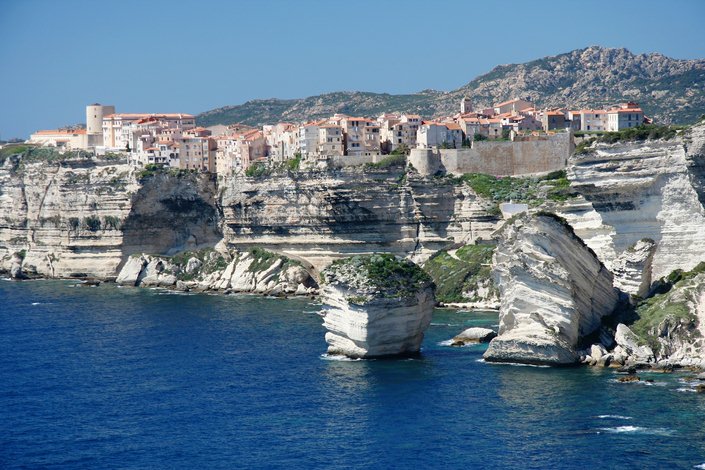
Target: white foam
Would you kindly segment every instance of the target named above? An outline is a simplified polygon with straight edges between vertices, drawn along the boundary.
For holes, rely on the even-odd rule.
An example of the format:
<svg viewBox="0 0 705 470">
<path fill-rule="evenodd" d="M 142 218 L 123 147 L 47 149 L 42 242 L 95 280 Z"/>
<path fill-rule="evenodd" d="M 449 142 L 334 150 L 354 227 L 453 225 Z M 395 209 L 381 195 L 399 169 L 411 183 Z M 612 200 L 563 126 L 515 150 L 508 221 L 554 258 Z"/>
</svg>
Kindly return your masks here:
<svg viewBox="0 0 705 470">
<path fill-rule="evenodd" d="M 41 302 L 32 302 L 31 305 L 34 306 L 41 305 Z"/>
<path fill-rule="evenodd" d="M 490 364 L 502 365 L 518 367 L 522 367 L 545 368 L 549 368 L 552 366 L 548 365 L 525 364 L 524 363 L 502 362 L 490 362 Z M 476 361 L 479 362 L 488 362 L 483 359 L 480 359 Z"/>
<path fill-rule="evenodd" d="M 614 419 L 629 420 L 633 419 L 632 417 L 619 415 L 612 415 L 609 414 L 605 415 L 598 415 L 597 418 L 602 419 Z"/>
<path fill-rule="evenodd" d="M 350 358 L 346 356 L 340 355 L 330 355 L 326 353 L 320 355 L 320 357 L 324 360 L 332 361 L 349 362 L 350 362 L 360 361 L 364 359 L 358 358 Z"/>
<path fill-rule="evenodd" d="M 695 388 L 690 388 L 680 387 L 682 388 L 677 388 L 676 391 L 681 392 L 696 392 Z"/>
<path fill-rule="evenodd" d="M 672 431 L 664 428 L 651 428 L 653 429 L 637 426 L 619 426 L 615 427 L 600 428 L 600 430 L 610 433 L 626 433 L 647 434 L 652 435 L 667 436 L 672 434 Z"/>
<path fill-rule="evenodd" d="M 693 466 L 695 467 L 693 468 L 700 469 L 705 469 L 705 463 L 702 464 Z"/>
<path fill-rule="evenodd" d="M 450 346 L 452 345 L 454 341 L 451 339 L 447 340 L 446 340 L 438 342 L 437 345 L 442 346 Z"/>
</svg>

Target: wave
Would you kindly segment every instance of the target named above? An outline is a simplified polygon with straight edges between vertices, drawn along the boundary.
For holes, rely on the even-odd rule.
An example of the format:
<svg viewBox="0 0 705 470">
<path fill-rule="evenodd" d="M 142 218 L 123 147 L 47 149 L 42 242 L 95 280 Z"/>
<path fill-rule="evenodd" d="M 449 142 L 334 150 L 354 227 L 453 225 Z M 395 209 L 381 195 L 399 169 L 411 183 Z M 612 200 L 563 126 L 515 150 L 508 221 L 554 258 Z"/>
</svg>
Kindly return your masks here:
<svg viewBox="0 0 705 470">
<path fill-rule="evenodd" d="M 702 464 L 693 466 L 695 467 L 693 468 L 700 469 L 705 469 L 705 463 Z"/>
<path fill-rule="evenodd" d="M 447 340 L 441 341 L 436 344 L 439 346 L 450 346 L 452 345 L 454 341 L 451 339 Z"/>
<path fill-rule="evenodd" d="M 619 415 L 614 415 L 609 414 L 605 415 L 598 415 L 597 418 L 600 419 L 612 419 L 629 420 L 633 419 L 632 417 Z"/>
<path fill-rule="evenodd" d="M 615 427 L 600 428 L 600 430 L 605 432 L 612 433 L 620 433 L 618 434 L 627 433 L 642 434 L 664 436 L 669 436 L 673 434 L 674 431 L 663 428 L 647 428 L 639 426 L 619 426 Z"/>
<path fill-rule="evenodd" d="M 361 361 L 364 359 L 360 358 L 350 358 L 346 356 L 338 355 L 330 355 L 326 353 L 320 355 L 321 359 L 331 361 L 348 362 L 352 362 Z"/>
</svg>

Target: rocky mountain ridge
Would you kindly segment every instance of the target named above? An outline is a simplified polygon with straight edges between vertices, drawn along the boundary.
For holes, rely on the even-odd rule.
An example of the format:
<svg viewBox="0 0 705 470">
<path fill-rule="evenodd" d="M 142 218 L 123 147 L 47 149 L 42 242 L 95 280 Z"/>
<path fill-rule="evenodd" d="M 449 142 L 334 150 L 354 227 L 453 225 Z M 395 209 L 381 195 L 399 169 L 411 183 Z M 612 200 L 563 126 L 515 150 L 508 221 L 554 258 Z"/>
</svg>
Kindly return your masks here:
<svg viewBox="0 0 705 470">
<path fill-rule="evenodd" d="M 252 125 L 270 124 L 281 121 L 297 121 L 327 117 L 335 113 L 373 116 L 393 111 L 418 113 L 426 117 L 454 114 L 458 111 L 460 100 L 465 96 L 471 97 L 475 107 L 479 109 L 515 97 L 530 97 L 538 107 L 567 106 L 571 108 L 602 107 L 626 100 L 638 101 L 647 114 L 662 123 L 693 123 L 705 111 L 705 59 L 682 60 L 670 58 L 659 53 L 635 54 L 623 48 L 590 47 L 519 64 L 500 65 L 455 90 L 447 92 L 428 90 L 413 94 L 401 95 L 355 91 L 344 91 L 290 100 L 269 99 L 249 101 L 241 105 L 223 107 L 201 113 L 197 118 L 201 125 L 227 124 L 241 122 Z"/>
</svg>

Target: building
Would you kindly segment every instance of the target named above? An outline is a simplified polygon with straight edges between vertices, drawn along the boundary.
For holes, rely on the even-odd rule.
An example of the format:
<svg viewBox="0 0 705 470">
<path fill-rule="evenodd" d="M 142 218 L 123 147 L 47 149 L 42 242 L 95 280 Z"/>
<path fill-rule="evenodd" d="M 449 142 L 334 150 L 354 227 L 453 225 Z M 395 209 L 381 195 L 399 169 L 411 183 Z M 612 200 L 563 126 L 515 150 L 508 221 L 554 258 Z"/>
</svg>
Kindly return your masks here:
<svg viewBox="0 0 705 470">
<path fill-rule="evenodd" d="M 532 102 L 524 99 L 513 99 L 498 104 L 494 106 L 494 114 L 517 113 L 527 108 L 531 108 L 535 105 Z"/>
<path fill-rule="evenodd" d="M 541 113 L 541 119 L 543 130 L 547 131 L 552 130 L 561 130 L 569 127 L 566 123 L 566 117 L 564 112 L 559 110 L 548 110 Z"/>
<path fill-rule="evenodd" d="M 580 117 L 580 131 L 606 131 L 608 125 L 607 112 L 604 110 L 584 109 L 579 111 Z"/>
<path fill-rule="evenodd" d="M 344 153 L 344 143 L 343 130 L 341 126 L 336 124 L 321 124 L 318 128 L 319 133 L 318 140 L 318 145 L 315 154 L 319 156 L 327 157 L 334 156 L 342 156 Z"/>
<path fill-rule="evenodd" d="M 346 116 L 339 120 L 344 136 L 345 155 L 356 156 L 380 154 L 380 125 L 374 121 L 364 118 L 350 117 Z"/>
<path fill-rule="evenodd" d="M 279 123 L 275 125 L 267 125 L 263 126 L 263 132 L 267 148 L 267 154 L 270 161 L 275 162 L 281 162 L 295 158 L 296 153 L 299 152 L 299 127 L 289 123 Z"/>
<path fill-rule="evenodd" d="M 613 132 L 642 125 L 644 121 L 644 114 L 637 103 L 633 102 L 627 102 L 607 110 L 607 130 Z"/>
<path fill-rule="evenodd" d="M 298 135 L 298 148 L 304 158 L 312 158 L 318 155 L 319 135 L 319 127 L 326 123 L 324 119 L 319 121 L 310 121 L 299 126 Z"/>
<path fill-rule="evenodd" d="M 419 128 L 417 135 L 417 148 L 437 148 L 441 147 L 454 148 L 459 148 L 462 146 L 463 132 L 459 124 L 453 123 L 442 123 L 431 121 L 424 121 Z"/>
<path fill-rule="evenodd" d="M 460 112 L 461 114 L 465 114 L 473 112 L 473 109 L 471 99 L 466 96 L 462 98 L 460 105 Z"/>
<path fill-rule="evenodd" d="M 40 130 L 32 134 L 27 142 L 34 144 L 50 147 L 62 148 L 68 150 L 88 149 L 86 129 L 76 128 L 64 128 L 66 129 Z"/>
<path fill-rule="evenodd" d="M 215 167 L 218 174 L 243 174 L 252 163 L 257 162 L 262 162 L 266 160 L 266 144 L 262 131 L 255 129 L 239 132 L 234 132 L 220 136 L 215 139 L 217 147 Z"/>
<path fill-rule="evenodd" d="M 104 117 L 115 113 L 115 106 L 111 105 L 102 105 L 98 103 L 96 103 L 86 106 L 86 127 L 87 141 L 86 143 L 88 148 L 103 147 L 103 131 L 102 122 Z"/>
<path fill-rule="evenodd" d="M 138 139 L 144 129 L 138 128 L 138 124 L 145 124 L 167 128 L 173 128 L 181 130 L 187 130 L 195 127 L 195 119 L 193 115 L 181 113 L 173 114 L 118 113 L 105 115 L 102 122 L 103 138 L 103 145 L 106 149 L 115 150 L 129 150 L 135 147 Z"/>
<path fill-rule="evenodd" d="M 384 153 L 390 153 L 400 148 L 412 149 L 416 147 L 417 143 L 417 135 L 418 129 L 421 123 L 421 116 L 414 114 L 388 114 L 384 113 L 377 120 L 380 127 L 380 150 Z"/>
</svg>

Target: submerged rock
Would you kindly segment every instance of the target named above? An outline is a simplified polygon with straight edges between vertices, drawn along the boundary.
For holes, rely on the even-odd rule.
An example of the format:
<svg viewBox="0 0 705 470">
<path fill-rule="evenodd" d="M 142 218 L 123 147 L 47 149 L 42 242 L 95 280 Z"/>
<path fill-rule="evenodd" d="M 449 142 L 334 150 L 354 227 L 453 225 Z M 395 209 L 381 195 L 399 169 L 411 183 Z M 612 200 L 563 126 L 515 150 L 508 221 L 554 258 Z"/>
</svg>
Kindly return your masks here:
<svg viewBox="0 0 705 470">
<path fill-rule="evenodd" d="M 514 220 L 504 229 L 494 257 L 494 274 L 501 296 L 499 336 L 492 340 L 484 356 L 487 361 L 558 365 L 574 364 L 580 360 L 576 348 L 581 338 L 594 332 L 600 328 L 602 317 L 613 312 L 618 299 L 617 291 L 613 288 L 613 277 L 593 253 L 562 219 L 552 214 L 543 213 L 536 215 L 523 215 Z"/>
<path fill-rule="evenodd" d="M 386 254 L 358 256 L 336 261 L 323 271 L 322 301 L 330 307 L 323 312 L 324 326 L 327 330 L 325 337 L 329 354 L 360 358 L 406 354 L 418 352 L 426 330 L 430 323 L 435 303 L 433 281 L 422 269 L 411 262 Z"/>
<path fill-rule="evenodd" d="M 452 346 L 461 346 L 472 343 L 487 343 L 497 336 L 497 333 L 490 329 L 486 328 L 473 327 L 465 330 L 452 339 Z"/>
</svg>

